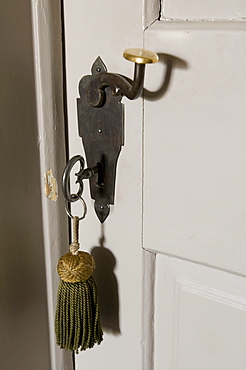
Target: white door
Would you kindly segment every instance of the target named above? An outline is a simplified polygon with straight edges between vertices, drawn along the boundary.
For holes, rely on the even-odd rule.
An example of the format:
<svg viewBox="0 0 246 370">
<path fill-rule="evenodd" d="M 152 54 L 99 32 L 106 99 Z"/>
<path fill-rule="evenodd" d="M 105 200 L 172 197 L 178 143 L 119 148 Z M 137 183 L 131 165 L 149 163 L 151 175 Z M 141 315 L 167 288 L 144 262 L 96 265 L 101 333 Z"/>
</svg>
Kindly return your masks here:
<svg viewBox="0 0 246 370">
<path fill-rule="evenodd" d="M 160 53 L 160 64 L 147 67 L 145 101 L 128 102 L 125 98 L 125 144 L 118 162 L 115 206 L 111 207 L 110 214 L 102 229 L 94 211 L 87 185 L 83 194 L 89 209 L 87 218 L 80 224 L 81 248 L 93 252 L 97 257 L 102 323 L 105 329 L 104 341 L 101 345 L 75 356 L 76 369 L 139 370 L 193 370 L 202 369 L 225 370 L 244 369 L 246 361 L 246 279 L 246 250 L 245 246 L 246 196 L 245 150 L 246 146 L 245 104 L 246 46 L 245 6 L 242 0 L 233 4 L 222 2 L 204 2 L 164 1 L 159 22 L 159 2 L 146 1 L 143 6 L 141 0 L 118 2 L 110 0 L 105 1 L 64 1 L 69 135 L 70 157 L 83 151 L 77 128 L 76 99 L 78 95 L 78 83 L 82 76 L 90 73 L 90 69 L 97 56 L 101 56 L 109 71 L 132 77 L 133 65 L 121 58 L 123 50 L 129 47 L 144 47 Z M 73 205 L 73 213 L 81 213 L 80 207 Z"/>
</svg>

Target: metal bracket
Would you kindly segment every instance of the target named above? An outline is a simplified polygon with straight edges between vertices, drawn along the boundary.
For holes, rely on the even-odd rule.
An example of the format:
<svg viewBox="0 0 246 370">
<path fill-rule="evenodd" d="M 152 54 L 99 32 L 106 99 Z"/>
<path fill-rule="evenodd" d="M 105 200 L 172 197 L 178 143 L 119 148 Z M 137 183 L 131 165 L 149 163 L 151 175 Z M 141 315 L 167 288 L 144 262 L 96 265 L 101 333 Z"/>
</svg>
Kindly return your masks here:
<svg viewBox="0 0 246 370">
<path fill-rule="evenodd" d="M 95 200 L 95 211 L 102 224 L 110 213 L 110 205 L 114 205 L 116 170 L 117 166 L 117 162 L 121 149 L 124 144 L 124 106 L 121 102 L 123 95 L 127 96 L 130 99 L 135 99 L 141 95 L 143 87 L 145 66 L 146 63 L 153 63 L 158 61 L 158 57 L 155 53 L 141 49 L 130 49 L 123 54 L 125 58 L 135 62 L 135 72 L 133 81 L 128 78 L 118 74 L 108 73 L 105 65 L 99 56 L 93 64 L 91 70 L 92 74 L 84 76 L 79 83 L 79 92 L 80 98 L 77 99 L 78 121 L 78 125 L 79 135 L 82 139 L 88 168 L 84 169 L 84 158 L 78 155 L 72 158 L 68 163 L 63 174 L 62 186 L 64 197 L 70 202 L 76 201 L 81 195 L 83 191 L 83 180 L 89 178 L 91 198 Z M 80 169 L 76 176 L 80 187 L 77 194 L 70 194 L 69 189 L 69 178 L 72 167 L 79 161 L 80 163 Z"/>
</svg>

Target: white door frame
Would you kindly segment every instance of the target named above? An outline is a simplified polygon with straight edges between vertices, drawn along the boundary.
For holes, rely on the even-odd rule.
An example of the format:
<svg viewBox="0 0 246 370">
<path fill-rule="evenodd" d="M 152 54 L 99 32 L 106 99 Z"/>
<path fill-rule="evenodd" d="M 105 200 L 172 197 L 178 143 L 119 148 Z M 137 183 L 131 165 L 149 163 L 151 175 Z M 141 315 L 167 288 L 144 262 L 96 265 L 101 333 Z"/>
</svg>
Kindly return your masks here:
<svg viewBox="0 0 246 370">
<path fill-rule="evenodd" d="M 64 200 L 60 188 L 60 181 L 66 160 L 63 89 L 62 31 L 61 4 L 60 0 L 39 0 L 41 1 L 32 0 L 33 41 L 34 51 L 37 114 L 38 124 L 38 136 L 40 159 L 40 180 L 43 185 L 45 175 L 50 169 L 57 182 L 58 190 L 58 197 L 56 201 L 52 201 L 43 191 L 42 196 L 43 232 L 44 235 L 46 268 L 47 291 L 51 366 L 52 370 L 71 370 L 73 367 L 72 355 L 68 352 L 59 349 L 56 343 L 54 329 L 54 318 L 56 302 L 56 294 L 59 281 L 59 277 L 56 273 L 56 267 L 59 257 L 67 251 L 68 245 L 68 224 L 66 215 L 64 211 Z"/>
</svg>

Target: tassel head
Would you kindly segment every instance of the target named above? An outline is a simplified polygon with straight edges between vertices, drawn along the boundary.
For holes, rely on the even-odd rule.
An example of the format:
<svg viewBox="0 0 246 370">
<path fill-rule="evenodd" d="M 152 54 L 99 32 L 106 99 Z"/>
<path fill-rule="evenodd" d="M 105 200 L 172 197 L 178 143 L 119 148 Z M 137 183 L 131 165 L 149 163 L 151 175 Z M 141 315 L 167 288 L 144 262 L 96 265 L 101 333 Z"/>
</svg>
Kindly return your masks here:
<svg viewBox="0 0 246 370">
<path fill-rule="evenodd" d="M 100 344 L 103 339 L 103 333 L 100 324 L 99 316 L 98 297 L 97 287 L 92 274 L 95 268 L 95 262 L 93 257 L 87 252 L 78 251 L 76 255 L 70 252 L 61 257 L 58 263 L 57 270 L 61 279 L 57 295 L 57 304 L 55 322 L 55 328 L 57 344 L 64 349 L 78 352 L 79 348 L 81 351 L 93 347 L 95 343 Z"/>
<path fill-rule="evenodd" d="M 59 259 L 57 269 L 58 274 L 63 281 L 73 283 L 82 281 L 86 281 L 92 274 L 96 266 L 94 259 L 89 253 L 82 251 L 78 251 L 76 255 L 75 255 L 70 252 L 64 255 Z"/>
</svg>

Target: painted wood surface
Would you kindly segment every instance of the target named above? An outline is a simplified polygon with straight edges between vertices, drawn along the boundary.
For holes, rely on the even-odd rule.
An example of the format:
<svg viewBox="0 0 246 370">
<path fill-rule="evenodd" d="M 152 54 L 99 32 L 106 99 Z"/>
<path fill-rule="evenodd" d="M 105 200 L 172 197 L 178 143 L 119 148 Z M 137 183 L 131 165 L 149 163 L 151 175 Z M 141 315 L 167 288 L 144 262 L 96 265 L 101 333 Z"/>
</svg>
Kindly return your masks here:
<svg viewBox="0 0 246 370">
<path fill-rule="evenodd" d="M 245 352 L 246 338 L 245 330 L 246 324 L 246 279 L 230 273 L 202 265 L 162 255 L 157 253 L 156 262 L 155 307 L 155 333 L 154 370 L 165 370 L 208 369 L 215 370 L 220 369 L 231 370 L 236 368 L 242 370 L 245 366 L 246 356 Z"/>
<path fill-rule="evenodd" d="M 213 20 L 243 21 L 245 20 L 246 12 L 246 5 L 244 1 L 240 0 L 236 0 L 232 1 L 228 0 L 198 0 L 194 1 L 186 0 L 187 1 L 179 0 L 164 0 L 161 4 L 161 19 L 165 20 L 200 20 L 215 21 Z"/>
<path fill-rule="evenodd" d="M 245 115 L 246 117 L 244 79 L 246 75 L 245 48 L 246 26 L 244 22 L 157 22 L 145 32 L 145 47 L 159 51 L 161 61 L 151 76 L 147 75 L 145 98 L 144 181 L 144 247 L 156 254 L 155 275 L 153 286 L 155 299 L 154 310 L 148 318 L 154 317 L 154 334 L 153 369 L 177 370 L 196 369 L 244 369 L 245 362 L 246 292 L 245 288 L 246 256 L 245 248 L 246 194 L 245 151 L 246 145 Z"/>
<path fill-rule="evenodd" d="M 105 330 L 105 339 L 102 345 L 76 356 L 76 369 L 83 367 L 113 369 L 178 370 L 214 368 L 235 369 L 243 370 L 244 355 L 241 351 L 245 343 L 244 327 L 245 315 L 245 198 L 245 93 L 244 89 L 245 63 L 245 22 L 163 22 L 156 22 L 146 30 L 144 38 L 145 47 L 160 53 L 160 64 L 147 67 L 146 80 L 145 103 L 124 101 L 126 105 L 125 146 L 119 159 L 115 205 L 103 228 L 98 224 L 86 185 L 84 195 L 90 212 L 80 227 L 81 248 L 92 252 L 98 259 L 98 280 L 103 308 L 102 319 Z M 139 46 L 142 42 L 141 6 L 139 2 L 131 4 L 127 1 L 115 7 L 111 4 L 103 11 L 99 2 L 65 2 L 66 59 L 70 156 L 83 153 L 81 141 L 77 133 L 76 100 L 78 96 L 78 83 L 82 76 L 89 73 L 92 64 L 99 54 L 110 71 L 132 76 L 132 65 L 121 58 L 122 52 L 127 47 Z M 73 214 L 82 212 L 79 204 L 72 207 Z M 235 347 L 232 338 L 239 329 Z M 107 275 L 111 277 L 111 284 L 105 285 Z M 102 299 L 111 295 L 113 301 Z M 114 284 L 113 294 L 109 293 Z M 142 254 L 141 246 L 146 249 Z"/>
<path fill-rule="evenodd" d="M 122 149 L 118 162 L 115 205 L 111 207 L 110 215 L 102 228 L 94 212 L 94 203 L 90 198 L 88 190 L 88 183 L 85 183 L 84 197 L 88 207 L 88 215 L 80 226 L 81 249 L 86 250 L 94 254 L 97 266 L 96 275 L 99 288 L 102 321 L 105 332 L 104 340 L 100 346 L 96 346 L 91 350 L 83 352 L 76 356 L 76 369 L 95 369 L 100 368 L 110 370 L 141 369 L 141 308 L 142 271 L 141 228 L 141 208 L 142 186 L 141 182 L 142 160 L 141 156 L 142 122 L 142 104 L 141 99 L 131 102 L 124 98 L 122 102 L 125 104 L 125 145 Z M 108 1 L 106 6 L 100 1 L 95 1 L 65 1 L 66 62 L 68 102 L 68 117 L 70 157 L 77 154 L 83 154 L 81 139 L 78 135 L 76 100 L 78 96 L 78 83 L 83 76 L 91 73 L 91 67 L 96 58 L 100 56 L 110 72 L 120 73 L 132 78 L 134 65 L 122 57 L 124 50 L 131 47 L 142 47 L 142 5 L 140 0 L 120 2 Z M 80 204 L 73 204 L 72 209 L 73 214 L 81 214 Z"/>
<path fill-rule="evenodd" d="M 38 130 L 37 143 L 39 149 L 42 214 L 43 241 L 45 256 L 47 303 L 49 322 L 49 334 L 50 360 L 52 370 L 72 370 L 72 354 L 61 350 L 56 344 L 54 323 L 59 277 L 56 269 L 59 257 L 68 251 L 69 237 L 68 222 L 65 210 L 65 204 L 61 189 L 61 180 L 66 161 L 66 145 L 64 117 L 63 82 L 62 39 L 61 10 L 59 1 L 42 0 L 42 1 L 32 1 L 32 17 L 34 58 L 35 78 L 35 91 L 37 115 L 37 126 Z"/>
<path fill-rule="evenodd" d="M 245 55 L 246 23 L 206 23 L 194 22 L 174 23 L 158 22 L 146 32 L 146 47 L 158 50 L 162 61 L 156 66 L 153 76 L 147 75 L 146 87 L 154 92 L 166 83 L 165 89 L 146 97 L 145 110 L 145 150 L 144 247 L 171 254 L 245 275 L 246 251 L 245 247 L 246 195 L 245 151 L 246 133 L 245 118 L 246 114 L 244 77 L 246 73 Z M 154 214 L 156 222 L 152 222 Z"/>
</svg>

